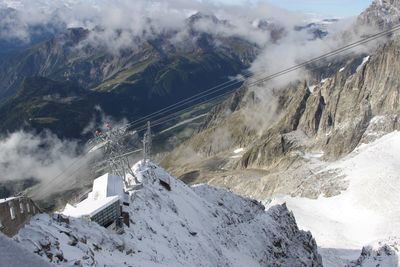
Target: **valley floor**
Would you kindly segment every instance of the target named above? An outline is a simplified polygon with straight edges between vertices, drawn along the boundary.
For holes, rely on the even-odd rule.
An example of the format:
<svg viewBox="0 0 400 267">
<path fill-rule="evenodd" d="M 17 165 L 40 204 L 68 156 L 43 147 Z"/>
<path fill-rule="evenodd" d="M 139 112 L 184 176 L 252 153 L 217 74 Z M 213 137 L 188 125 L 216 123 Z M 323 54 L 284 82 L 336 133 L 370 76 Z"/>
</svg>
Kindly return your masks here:
<svg viewBox="0 0 400 267">
<path fill-rule="evenodd" d="M 400 226 L 400 200 L 398 192 L 400 185 L 400 132 L 393 132 L 369 144 L 363 144 L 348 156 L 336 162 L 328 163 L 326 167 L 320 170 L 321 172 L 331 170 L 336 172 L 338 177 L 344 177 L 349 184 L 348 188 L 339 195 L 329 198 L 321 196 L 317 199 L 284 196 L 275 198 L 267 201 L 268 205 L 274 205 L 285 202 L 290 210 L 292 210 L 301 229 L 311 231 L 319 246 L 319 252 L 323 256 L 324 266 L 343 266 L 359 257 L 363 246 L 369 245 L 375 248 L 387 243 L 397 252 L 399 248 Z M 378 259 L 382 266 L 398 266 L 400 262 L 396 254 Z"/>
</svg>

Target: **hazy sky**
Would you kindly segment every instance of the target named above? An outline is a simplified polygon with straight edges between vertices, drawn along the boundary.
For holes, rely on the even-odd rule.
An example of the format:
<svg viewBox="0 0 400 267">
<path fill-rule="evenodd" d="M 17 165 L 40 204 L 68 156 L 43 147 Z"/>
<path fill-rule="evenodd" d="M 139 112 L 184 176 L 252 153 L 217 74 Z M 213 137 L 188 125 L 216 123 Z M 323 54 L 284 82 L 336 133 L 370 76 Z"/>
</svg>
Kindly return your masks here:
<svg viewBox="0 0 400 267">
<path fill-rule="evenodd" d="M 357 15 L 360 13 L 372 3 L 372 0 L 266 0 L 266 1 L 289 10 L 305 12 L 306 13 L 315 13 L 323 15 L 344 17 Z M 226 3 L 254 2 L 258 0 L 214 0 Z"/>
</svg>

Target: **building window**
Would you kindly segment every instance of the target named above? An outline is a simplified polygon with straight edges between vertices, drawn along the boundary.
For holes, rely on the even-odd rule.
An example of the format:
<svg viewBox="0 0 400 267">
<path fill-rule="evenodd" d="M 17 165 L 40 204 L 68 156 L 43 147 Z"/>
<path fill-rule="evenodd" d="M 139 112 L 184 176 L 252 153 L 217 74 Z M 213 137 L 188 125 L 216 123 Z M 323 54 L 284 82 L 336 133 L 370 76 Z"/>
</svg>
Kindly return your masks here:
<svg viewBox="0 0 400 267">
<path fill-rule="evenodd" d="M 20 212 L 23 213 L 24 213 L 24 206 L 22 202 L 18 203 L 20 204 Z"/>
<path fill-rule="evenodd" d="M 12 220 L 14 220 L 16 218 L 15 209 L 12 205 L 10 208 L 10 215 Z"/>
<path fill-rule="evenodd" d="M 28 201 L 26 204 L 27 212 L 30 213 L 30 205 Z"/>
</svg>

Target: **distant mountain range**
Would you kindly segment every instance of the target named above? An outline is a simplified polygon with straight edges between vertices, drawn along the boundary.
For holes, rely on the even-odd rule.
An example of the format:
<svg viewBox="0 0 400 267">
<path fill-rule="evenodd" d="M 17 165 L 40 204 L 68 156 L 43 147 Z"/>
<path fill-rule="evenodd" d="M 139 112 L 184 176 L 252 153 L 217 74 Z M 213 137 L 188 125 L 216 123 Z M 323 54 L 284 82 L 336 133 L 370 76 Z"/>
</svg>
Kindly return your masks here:
<svg viewBox="0 0 400 267">
<path fill-rule="evenodd" d="M 40 29 L 31 29 L 32 35 L 28 43 L 16 40 L 0 40 L 0 46 L 3 52 L 0 57 L 0 132 L 13 131 L 20 129 L 51 130 L 61 137 L 74 138 L 82 138 L 82 130 L 94 116 L 93 107 L 97 105 L 101 106 L 105 113 L 118 120 L 123 118 L 136 119 L 191 96 L 230 79 L 246 70 L 258 55 L 261 49 L 260 45 L 237 36 L 227 36 L 201 31 L 194 26 L 200 21 L 210 23 L 216 27 L 220 24 L 230 28 L 229 21 L 221 20 L 212 15 L 197 13 L 187 19 L 185 28 L 188 35 L 182 40 L 175 42 L 176 32 L 166 32 L 149 39 L 138 39 L 133 44 L 120 51 L 112 52 L 107 48 L 89 41 L 89 37 L 95 34 L 101 34 L 102 29 L 97 28 L 92 31 L 82 28 L 70 28 L 62 31 L 59 25 Z M 261 20 L 256 26 L 259 31 L 276 41 L 285 34 L 285 29 L 278 25 Z M 314 38 L 322 38 L 328 34 L 322 24 L 312 24 L 296 27 L 296 31 L 307 31 Z M 12 9 L 0 10 L 6 17 L 12 17 L 16 11 Z M 228 86 L 222 93 L 235 88 Z"/>
</svg>

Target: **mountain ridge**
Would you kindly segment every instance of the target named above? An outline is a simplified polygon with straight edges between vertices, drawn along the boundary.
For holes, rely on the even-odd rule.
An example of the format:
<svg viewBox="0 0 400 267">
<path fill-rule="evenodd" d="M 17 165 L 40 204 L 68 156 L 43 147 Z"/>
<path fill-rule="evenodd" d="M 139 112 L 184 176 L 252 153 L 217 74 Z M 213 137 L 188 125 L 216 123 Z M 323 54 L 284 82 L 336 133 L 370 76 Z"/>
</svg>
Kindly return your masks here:
<svg viewBox="0 0 400 267">
<path fill-rule="evenodd" d="M 130 227 L 125 227 L 125 232 L 119 235 L 96 224 L 82 219 L 69 218 L 69 223 L 65 220 L 57 221 L 57 216 L 39 215 L 35 216 L 29 225 L 25 226 L 14 239 L 27 249 L 47 259 L 54 264 L 64 266 L 75 264 L 87 265 L 98 264 L 129 266 L 133 264 L 140 266 L 207 266 L 211 265 L 226 266 L 254 266 L 279 264 L 281 266 L 321 266 L 321 259 L 316 249 L 316 245 L 310 233 L 299 230 L 292 214 L 287 210 L 285 205 L 278 205 L 266 211 L 259 202 L 241 197 L 225 190 L 202 185 L 190 187 L 166 173 L 163 169 L 149 162 L 139 162 L 133 168 L 135 174 L 142 178 L 143 188 L 130 192 L 130 205 L 127 209 L 131 219 Z M 171 188 L 170 192 L 158 183 L 158 179 L 169 179 Z"/>
<path fill-rule="evenodd" d="M 239 169 L 248 169 L 257 168 L 268 170 L 288 168 L 296 158 L 296 151 L 304 149 L 308 151 L 322 151 L 326 160 L 334 160 L 351 152 L 362 142 L 368 141 L 364 134 L 371 128 L 376 127 L 370 122 L 374 116 L 387 116 L 387 126 L 378 126 L 386 128 L 386 133 L 398 129 L 399 100 L 399 92 L 395 85 L 399 83 L 396 73 L 399 60 L 398 53 L 400 39 L 396 38 L 378 47 L 376 51 L 369 55 L 363 54 L 351 57 L 338 66 L 333 75 L 315 84 L 310 84 L 306 81 L 293 83 L 292 85 L 280 90 L 272 90 L 267 99 L 271 102 L 263 104 L 245 84 L 239 92 L 214 109 L 206 120 L 198 135 L 193 137 L 182 146 L 182 152 L 179 147 L 168 157 L 164 161 L 165 166 L 169 166 L 170 160 L 179 162 L 179 153 L 185 156 L 185 149 L 191 148 L 205 160 L 221 154 L 228 153 L 238 147 L 246 147 L 245 152 L 237 159 L 224 162 L 230 169 L 232 164 Z M 257 114 L 251 110 L 258 109 L 265 112 L 265 116 L 260 118 L 258 132 L 250 128 L 248 123 Z M 217 138 L 219 132 L 227 140 L 225 146 L 211 148 L 213 138 Z M 304 143 L 298 142 L 294 136 L 296 132 L 303 136 Z M 182 170 L 175 173 L 178 177 L 183 174 Z M 268 121 L 270 117 L 274 117 L 272 121 Z M 263 129 L 263 125 L 268 125 Z M 197 168 L 194 164 L 193 169 Z"/>
</svg>

